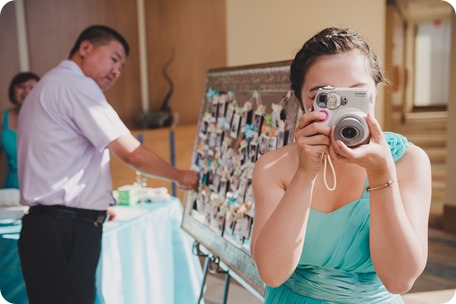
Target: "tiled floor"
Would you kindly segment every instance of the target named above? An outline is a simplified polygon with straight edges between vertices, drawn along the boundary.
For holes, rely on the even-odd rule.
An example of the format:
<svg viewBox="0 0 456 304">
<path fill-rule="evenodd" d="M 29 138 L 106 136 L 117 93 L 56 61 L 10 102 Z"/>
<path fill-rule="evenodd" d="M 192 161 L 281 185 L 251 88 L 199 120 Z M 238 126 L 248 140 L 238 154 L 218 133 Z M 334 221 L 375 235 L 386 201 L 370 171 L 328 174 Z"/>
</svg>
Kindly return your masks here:
<svg viewBox="0 0 456 304">
<path fill-rule="evenodd" d="M 411 293 L 403 296 L 404 302 L 407 304 L 456 304 L 456 289 L 449 289 L 447 290 L 442 290 L 426 292 Z"/>
<path fill-rule="evenodd" d="M 222 303 L 223 298 L 224 286 L 224 278 L 222 277 L 211 274 L 208 274 L 207 281 L 207 288 L 204 297 L 206 304 L 217 304 Z M 232 280 L 229 286 L 229 290 L 227 300 L 227 304 L 259 304 L 263 302 L 257 298 L 251 293 L 237 283 Z"/>
<path fill-rule="evenodd" d="M 424 272 L 418 279 L 410 292 L 403 296 L 404 302 L 408 304 L 456 304 L 456 235 L 447 234 L 443 233 L 439 230 L 431 229 L 429 235 L 429 256 L 428 263 Z M 224 277 L 218 275 L 208 274 L 207 281 L 207 287 L 204 298 L 206 304 L 217 304 L 222 303 L 224 284 Z M 232 280 L 229 289 L 227 304 L 259 304 L 263 302 L 257 298 L 244 288 Z"/>
<path fill-rule="evenodd" d="M 456 288 L 454 289 L 449 289 L 423 292 L 409 293 L 403 296 L 404 304 L 456 304 Z M 227 304 L 259 304 L 263 302 L 255 297 L 244 288 L 238 284 L 232 283 L 230 286 L 227 300 Z M 207 290 L 204 297 L 206 304 L 217 304 L 222 303 L 224 283 L 223 279 L 210 275 L 207 279 Z"/>
</svg>

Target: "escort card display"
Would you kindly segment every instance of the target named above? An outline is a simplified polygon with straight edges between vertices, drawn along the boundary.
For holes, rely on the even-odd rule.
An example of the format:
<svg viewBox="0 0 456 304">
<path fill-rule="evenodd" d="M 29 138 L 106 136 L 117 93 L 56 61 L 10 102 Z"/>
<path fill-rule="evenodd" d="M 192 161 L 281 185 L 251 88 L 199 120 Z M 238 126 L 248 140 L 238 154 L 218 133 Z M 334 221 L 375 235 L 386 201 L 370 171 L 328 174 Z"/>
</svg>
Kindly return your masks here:
<svg viewBox="0 0 456 304">
<path fill-rule="evenodd" d="M 290 61 L 267 64 L 209 70 L 206 77 L 205 93 L 202 101 L 199 122 L 193 150 L 192 169 L 200 173 L 198 191 L 185 195 L 185 211 L 182 226 L 192 236 L 240 277 L 243 284 L 247 284 L 260 294 L 264 294 L 264 285 L 261 281 L 251 258 L 249 249 L 252 229 L 254 223 L 255 205 L 252 186 L 252 174 L 255 163 L 261 156 L 271 150 L 279 148 L 293 141 L 294 131 L 299 105 L 298 101 L 290 89 L 289 74 Z"/>
</svg>

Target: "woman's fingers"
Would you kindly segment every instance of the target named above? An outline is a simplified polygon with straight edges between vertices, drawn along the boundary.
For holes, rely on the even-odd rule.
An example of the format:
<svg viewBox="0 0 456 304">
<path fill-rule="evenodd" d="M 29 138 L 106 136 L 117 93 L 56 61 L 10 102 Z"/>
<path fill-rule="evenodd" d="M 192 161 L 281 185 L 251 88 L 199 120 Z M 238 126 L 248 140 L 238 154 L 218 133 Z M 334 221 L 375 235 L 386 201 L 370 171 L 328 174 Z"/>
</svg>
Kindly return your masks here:
<svg viewBox="0 0 456 304">
<path fill-rule="evenodd" d="M 321 134 L 317 133 L 319 134 L 317 134 L 310 136 L 300 136 L 297 138 L 297 142 L 302 145 L 304 144 L 307 145 L 320 145 L 329 146 L 330 144 L 330 140 L 328 136 Z"/>
<path fill-rule="evenodd" d="M 384 138 L 381 127 L 377 120 L 375 119 L 376 118 L 369 113 L 368 114 L 366 120 L 369 127 L 371 139 L 372 140 L 377 143 L 378 143 L 384 139 Z"/>
<path fill-rule="evenodd" d="M 295 137 L 296 141 L 299 137 L 310 137 L 318 135 L 323 135 L 327 137 L 329 137 L 331 130 L 330 132 L 330 127 L 324 124 L 316 122 L 312 122 L 305 127 L 303 128 L 297 128 L 295 131 Z"/>
<path fill-rule="evenodd" d="M 337 144 L 331 144 L 329 147 L 329 155 L 330 155 L 332 159 L 336 159 L 343 162 L 350 162 L 350 159 L 343 155 L 342 154 L 342 153 L 339 148 L 338 150 Z"/>
<path fill-rule="evenodd" d="M 301 129 L 314 122 L 318 122 L 326 117 L 327 116 L 323 113 L 318 111 L 314 111 L 307 113 L 303 114 L 297 125 L 297 129 Z"/>
<path fill-rule="evenodd" d="M 351 149 L 348 148 L 342 141 L 338 140 L 335 139 L 334 130 L 335 126 L 331 127 L 331 133 L 330 137 L 331 143 L 331 147 L 336 155 L 344 159 L 349 159 L 351 156 Z"/>
</svg>

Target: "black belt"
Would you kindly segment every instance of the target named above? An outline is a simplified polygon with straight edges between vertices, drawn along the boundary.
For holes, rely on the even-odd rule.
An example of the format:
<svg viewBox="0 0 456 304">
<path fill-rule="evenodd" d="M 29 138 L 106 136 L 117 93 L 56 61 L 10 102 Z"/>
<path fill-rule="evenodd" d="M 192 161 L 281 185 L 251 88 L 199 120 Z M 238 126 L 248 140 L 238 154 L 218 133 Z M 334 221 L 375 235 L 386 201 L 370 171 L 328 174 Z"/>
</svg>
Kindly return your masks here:
<svg viewBox="0 0 456 304">
<path fill-rule="evenodd" d="M 105 222 L 107 215 L 106 211 L 91 210 L 75 208 L 57 205 L 47 206 L 41 205 L 29 207 L 28 214 L 33 215 L 50 215 L 57 219 L 76 220 L 90 222 L 97 224 L 101 224 Z"/>
</svg>

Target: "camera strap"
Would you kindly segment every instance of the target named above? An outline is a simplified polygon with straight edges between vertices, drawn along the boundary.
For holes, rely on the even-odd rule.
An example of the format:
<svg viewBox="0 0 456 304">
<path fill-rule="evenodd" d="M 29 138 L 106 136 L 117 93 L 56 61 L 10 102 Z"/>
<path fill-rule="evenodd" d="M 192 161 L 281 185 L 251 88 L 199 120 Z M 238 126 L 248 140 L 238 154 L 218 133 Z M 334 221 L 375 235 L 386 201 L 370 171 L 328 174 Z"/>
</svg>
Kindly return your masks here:
<svg viewBox="0 0 456 304">
<path fill-rule="evenodd" d="M 330 155 L 325 153 L 324 155 L 323 153 L 324 168 L 323 177 L 326 188 L 330 191 L 334 191 L 336 187 L 336 175 L 334 167 L 332 163 Z M 333 175 L 333 178 L 334 182 L 333 187 L 329 187 L 326 176 L 327 174 L 327 165 L 328 161 Z"/>
</svg>

